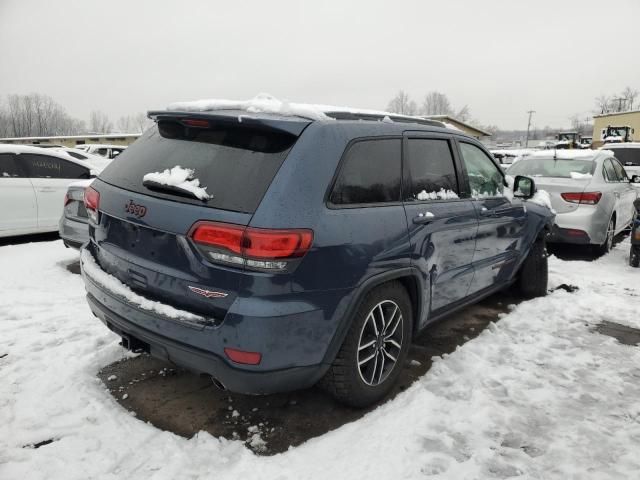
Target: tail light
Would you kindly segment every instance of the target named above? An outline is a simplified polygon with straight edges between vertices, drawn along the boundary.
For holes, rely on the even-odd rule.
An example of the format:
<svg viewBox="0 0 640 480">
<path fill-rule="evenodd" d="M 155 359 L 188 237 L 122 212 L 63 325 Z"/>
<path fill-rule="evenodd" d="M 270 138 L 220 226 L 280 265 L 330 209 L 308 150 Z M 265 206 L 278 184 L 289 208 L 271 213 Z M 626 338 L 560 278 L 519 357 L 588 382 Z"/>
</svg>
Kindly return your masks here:
<svg viewBox="0 0 640 480">
<path fill-rule="evenodd" d="M 70 203 L 71 199 L 69 197 L 67 193 L 65 193 L 64 197 L 64 201 L 63 205 L 66 206 Z"/>
<path fill-rule="evenodd" d="M 602 192 L 569 192 L 565 193 L 561 193 L 561 197 L 567 202 L 572 203 L 593 205 L 597 204 L 600 200 L 602 196 Z"/>
<path fill-rule="evenodd" d="M 86 187 L 84 194 L 84 204 L 87 211 L 88 216 L 93 223 L 98 223 L 98 212 L 100 199 L 100 195 L 98 191 L 91 187 Z"/>
<path fill-rule="evenodd" d="M 198 222 L 191 229 L 190 236 L 197 246 L 201 248 L 209 259 L 221 263 L 246 266 L 250 268 L 266 270 L 286 270 L 291 261 L 298 259 L 304 256 L 311 247 L 313 240 L 313 231 L 306 229 L 265 229 L 210 222 Z"/>
</svg>

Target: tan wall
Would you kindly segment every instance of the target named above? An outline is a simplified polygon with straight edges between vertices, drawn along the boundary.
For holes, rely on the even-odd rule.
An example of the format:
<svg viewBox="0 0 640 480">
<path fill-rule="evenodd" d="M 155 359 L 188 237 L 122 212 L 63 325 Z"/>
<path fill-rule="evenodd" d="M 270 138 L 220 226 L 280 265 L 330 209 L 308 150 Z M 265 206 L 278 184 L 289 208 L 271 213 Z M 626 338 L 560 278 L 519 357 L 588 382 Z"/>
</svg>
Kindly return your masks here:
<svg viewBox="0 0 640 480">
<path fill-rule="evenodd" d="M 483 138 L 483 137 L 477 130 L 468 128 L 468 127 L 459 123 L 452 119 L 446 119 L 445 122 L 453 125 L 460 130 L 466 134 L 470 136 L 474 137 L 478 139 Z"/>
<path fill-rule="evenodd" d="M 53 144 L 60 145 L 67 147 L 74 147 L 81 144 L 98 144 L 121 145 L 127 146 L 137 139 L 137 137 L 119 137 L 105 138 L 101 137 L 87 136 L 88 137 L 68 138 L 45 138 L 19 139 L 5 139 L 1 140 L 2 143 L 11 144 L 32 144 L 37 143 L 41 145 Z"/>
<path fill-rule="evenodd" d="M 597 148 L 603 145 L 602 135 L 601 131 L 608 126 L 630 126 L 636 130 L 631 136 L 634 141 L 640 141 L 640 111 L 635 112 L 630 112 L 594 117 L 593 138 L 593 148 Z"/>
</svg>

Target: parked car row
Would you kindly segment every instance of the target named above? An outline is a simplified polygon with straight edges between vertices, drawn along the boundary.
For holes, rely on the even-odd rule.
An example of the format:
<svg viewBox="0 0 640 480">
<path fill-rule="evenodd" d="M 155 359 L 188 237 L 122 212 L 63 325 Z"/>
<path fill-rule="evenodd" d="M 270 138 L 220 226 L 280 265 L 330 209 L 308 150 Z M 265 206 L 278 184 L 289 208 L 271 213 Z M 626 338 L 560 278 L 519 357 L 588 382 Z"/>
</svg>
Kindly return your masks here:
<svg viewBox="0 0 640 480">
<path fill-rule="evenodd" d="M 238 122 L 239 110 L 150 112 L 156 123 L 97 178 L 83 195 L 91 235 L 80 256 L 90 309 L 132 349 L 142 350 L 213 377 L 217 385 L 237 392 L 260 394 L 308 387 L 318 382 L 339 400 L 353 406 L 369 405 L 384 396 L 393 386 L 401 372 L 412 337 L 435 320 L 515 283 L 526 296 L 545 295 L 547 284 L 545 240 L 553 225 L 553 214 L 535 194 L 534 180 L 516 176 L 513 194 L 499 165 L 477 140 L 432 121 L 389 115 L 325 112 L 311 119 L 304 113 L 252 113 Z"/>
<path fill-rule="evenodd" d="M 5 207 L 0 210 L 0 237 L 56 231 L 63 209 L 64 198 L 70 181 L 82 179 L 86 180 L 96 176 L 105 167 L 105 160 L 101 158 L 93 158 L 79 159 L 62 149 L 54 148 L 45 149 L 36 147 L 17 145 L 0 145 L 0 203 Z"/>
<path fill-rule="evenodd" d="M 550 194 L 552 205 L 556 213 L 555 226 L 549 242 L 587 244 L 595 246 L 599 253 L 607 253 L 612 246 L 615 235 L 628 228 L 634 216 L 635 210 L 633 204 L 638 194 L 638 189 L 634 187 L 623 166 L 610 150 L 545 150 L 530 154 L 524 159 L 513 164 L 507 171 L 508 175 L 527 175 L 535 178 L 537 186 L 544 189 Z"/>
</svg>

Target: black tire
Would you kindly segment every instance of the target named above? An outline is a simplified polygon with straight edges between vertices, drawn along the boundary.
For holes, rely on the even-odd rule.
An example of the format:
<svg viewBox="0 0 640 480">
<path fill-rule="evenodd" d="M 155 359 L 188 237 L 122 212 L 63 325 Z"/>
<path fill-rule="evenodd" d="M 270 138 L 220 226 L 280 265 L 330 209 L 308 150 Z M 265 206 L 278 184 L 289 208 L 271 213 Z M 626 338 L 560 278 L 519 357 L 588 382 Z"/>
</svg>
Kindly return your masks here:
<svg viewBox="0 0 640 480">
<path fill-rule="evenodd" d="M 614 242 L 615 232 L 615 218 L 612 216 L 608 225 L 605 239 L 604 243 L 595 247 L 595 251 L 596 255 L 601 256 L 609 253 L 612 247 Z"/>
<path fill-rule="evenodd" d="M 345 339 L 333 363 L 321 381 L 320 386 L 330 393 L 337 401 L 352 407 L 366 407 L 378 401 L 387 395 L 397 381 L 404 365 L 411 341 L 413 319 L 410 298 L 401 283 L 393 281 L 377 287 L 367 294 L 356 311 Z M 391 316 L 395 304 L 401 316 L 399 320 L 396 312 L 396 328 L 392 333 L 393 319 L 389 320 L 390 326 L 386 334 L 393 333 L 390 338 L 400 345 L 399 349 L 386 341 L 384 334 L 380 335 L 374 345 L 365 348 L 361 346 L 371 342 L 374 325 L 380 328 L 384 323 L 385 314 Z M 360 367 L 359 364 L 371 354 L 376 357 Z M 369 316 L 375 311 L 373 325 Z M 397 359 L 394 364 L 389 358 Z M 378 307 L 382 308 L 382 318 Z M 372 371 L 370 383 L 367 381 Z M 383 322 L 378 323 L 381 317 Z"/>
<path fill-rule="evenodd" d="M 526 298 L 532 298 L 545 296 L 547 292 L 548 280 L 548 261 L 546 249 L 546 243 L 543 237 L 536 240 L 532 246 L 530 251 L 521 268 L 520 274 L 518 278 L 518 288 L 521 294 Z"/>
<path fill-rule="evenodd" d="M 630 266 L 636 268 L 640 267 L 640 246 L 635 245 L 631 247 L 630 254 L 629 262 Z"/>
</svg>

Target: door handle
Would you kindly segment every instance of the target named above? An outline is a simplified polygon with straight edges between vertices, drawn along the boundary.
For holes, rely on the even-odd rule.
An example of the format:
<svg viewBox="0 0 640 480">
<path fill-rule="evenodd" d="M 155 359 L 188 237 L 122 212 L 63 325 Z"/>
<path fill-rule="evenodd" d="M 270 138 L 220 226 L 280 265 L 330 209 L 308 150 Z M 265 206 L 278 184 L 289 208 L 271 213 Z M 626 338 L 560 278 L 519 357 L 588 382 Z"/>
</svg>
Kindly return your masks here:
<svg viewBox="0 0 640 480">
<path fill-rule="evenodd" d="M 427 213 L 420 213 L 415 217 L 413 219 L 413 223 L 416 224 L 427 224 L 432 222 L 436 220 L 437 218 L 436 216 L 429 212 L 425 212 Z"/>
<path fill-rule="evenodd" d="M 39 188 L 38 191 L 44 193 L 51 193 L 56 191 L 56 189 L 49 187 L 41 187 L 43 188 Z"/>
</svg>

